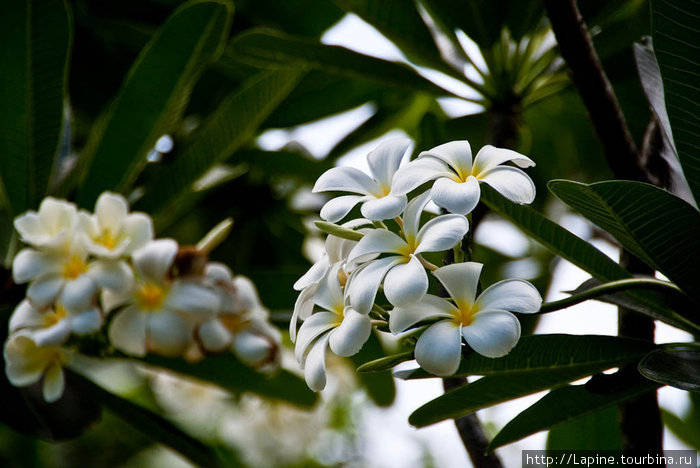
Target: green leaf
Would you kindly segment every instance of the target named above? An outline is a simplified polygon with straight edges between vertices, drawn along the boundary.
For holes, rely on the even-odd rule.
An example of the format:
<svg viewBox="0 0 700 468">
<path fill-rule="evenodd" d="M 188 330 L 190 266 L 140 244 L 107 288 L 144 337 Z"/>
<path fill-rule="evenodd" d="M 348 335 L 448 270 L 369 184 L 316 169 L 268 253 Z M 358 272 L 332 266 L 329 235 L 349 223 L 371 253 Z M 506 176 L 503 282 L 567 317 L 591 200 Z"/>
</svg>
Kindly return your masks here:
<svg viewBox="0 0 700 468">
<path fill-rule="evenodd" d="M 413 351 L 411 351 L 388 356 L 387 356 L 367 362 L 359 366 L 356 370 L 360 373 L 380 372 L 390 370 L 398 364 L 414 359 L 414 355 Z"/>
<path fill-rule="evenodd" d="M 383 373 L 374 373 L 370 374 L 364 373 L 358 376 L 363 386 L 374 403 L 381 407 L 386 407 L 391 405 L 394 401 L 396 394 L 396 389 L 393 377 L 389 372 Z M 360 352 L 351 357 L 352 361 L 356 365 L 386 354 L 376 333 L 372 333 L 369 339 L 363 346 Z"/>
<path fill-rule="evenodd" d="M 455 376 L 476 375 L 486 375 L 480 379 L 444 394 L 420 407 L 409 418 L 409 422 L 419 428 L 450 418 L 458 418 L 482 408 L 557 386 L 609 369 L 634 362 L 656 346 L 652 343 L 634 339 L 604 336 L 546 335 L 525 337 L 506 357 L 491 359 L 472 353 L 464 358 Z M 415 378 L 424 376 L 417 372 Z"/>
<path fill-rule="evenodd" d="M 488 375 L 524 376 L 528 374 L 551 371 L 580 371 L 587 375 L 613 367 L 637 361 L 655 348 L 654 344 L 642 340 L 611 336 L 589 335 L 546 334 L 523 337 L 508 355 L 500 358 L 488 358 L 473 352 L 463 357 L 455 376 Z M 420 369 L 410 372 L 398 373 L 402 378 L 413 379 L 436 377 Z"/>
<path fill-rule="evenodd" d="M 548 184 L 551 191 L 565 203 L 615 237 L 622 246 L 636 256 L 664 274 L 691 297 L 700 303 L 700 271 L 697 267 L 700 263 L 700 213 L 683 200 L 663 190 L 648 184 L 630 181 L 607 181 L 588 185 L 571 181 L 555 180 Z"/>
<path fill-rule="evenodd" d="M 81 206 L 91 206 L 102 191 L 107 190 L 123 191 L 128 189 L 147 162 L 146 157 L 158 138 L 170 130 L 184 112 L 192 86 L 205 66 L 221 54 L 232 16 L 232 7 L 226 0 L 201 0 L 188 3 L 177 9 L 143 50 L 132 67 L 116 99 L 103 118 L 97 129 L 93 129 L 80 163 L 86 167 L 82 177 L 83 182 L 78 199 Z"/>
<path fill-rule="evenodd" d="M 700 16 L 700 3 L 693 1 L 679 3 L 669 0 L 651 0 L 653 41 L 662 76 L 666 105 L 676 147 L 682 167 L 696 201 L 700 201 L 700 124 L 700 89 L 697 84 L 700 73 L 700 56 L 697 45 L 700 41 L 700 27 L 697 20 Z"/>
<path fill-rule="evenodd" d="M 224 467 L 217 454 L 201 442 L 186 434 L 171 423 L 159 415 L 154 413 L 147 409 L 115 395 L 88 379 L 82 377 L 91 392 L 104 407 L 108 408 L 111 412 L 129 424 L 135 429 L 143 433 L 152 439 L 176 451 L 197 465 L 204 467 Z"/>
<path fill-rule="evenodd" d="M 690 391 L 696 392 L 700 392 L 700 352 L 684 350 L 655 350 L 642 359 L 639 365 L 639 370 L 642 375 L 653 381 Z"/>
<path fill-rule="evenodd" d="M 552 427 L 547 434 L 546 450 L 623 450 L 619 420 L 620 416 L 619 407 L 610 407 Z M 586 433 L 586 437 L 580 436 Z"/>
<path fill-rule="evenodd" d="M 383 86 L 389 86 L 416 91 L 421 91 L 436 95 L 448 95 L 447 91 L 421 76 L 405 64 L 383 60 L 355 52 L 340 46 L 328 45 L 307 39 L 293 36 L 274 31 L 257 29 L 240 34 L 232 41 L 227 54 L 249 64 L 266 67 L 275 66 L 289 67 L 291 66 L 313 68 L 342 76 L 372 81 Z"/>
<path fill-rule="evenodd" d="M 632 275 L 596 248 L 550 220 L 528 206 L 516 204 L 508 200 L 484 183 L 481 187 L 481 199 L 494 211 L 506 219 L 514 223 L 518 228 L 553 252 L 587 272 L 600 281 L 606 282 L 633 277 Z M 649 306 L 645 313 L 651 317 L 665 322 L 682 329 L 696 333 L 700 331 L 700 327 L 674 311 L 656 297 L 648 293 L 636 291 L 629 291 L 628 295 L 641 303 Z"/>
<path fill-rule="evenodd" d="M 12 218 L 37 205 L 46 193 L 53 172 L 62 134 L 68 70 L 72 40 L 72 17 L 64 0 L 11 0 L 4 3 L 0 20 L 0 119 L 0 200 L 4 200 Z"/>
<path fill-rule="evenodd" d="M 308 389 L 303 379 L 282 369 L 271 377 L 255 371 L 242 363 L 232 354 L 225 353 L 206 358 L 196 363 L 190 363 L 180 358 L 169 358 L 151 355 L 141 359 L 145 363 L 167 369 L 177 373 L 217 385 L 224 389 L 235 393 L 244 392 L 253 392 L 262 396 L 290 403 L 305 408 L 312 407 L 318 399 L 317 395 Z"/>
<path fill-rule="evenodd" d="M 497 448 L 554 426 L 586 416 L 649 392 L 655 391 L 660 385 L 645 380 L 640 377 L 631 380 L 627 379 L 620 379 L 618 375 L 600 375 L 594 377 L 585 385 L 579 385 L 567 386 L 553 390 L 514 418 L 494 437 L 489 446 L 489 451 Z"/>
<path fill-rule="evenodd" d="M 163 165 L 152 180 L 147 184 L 145 197 L 138 203 L 141 208 L 151 213 L 174 208 L 190 191 L 194 182 L 206 173 L 213 165 L 226 159 L 250 140 L 255 134 L 260 125 L 275 109 L 280 102 L 288 95 L 302 76 L 302 72 L 294 70 L 262 71 L 228 96 L 200 127 L 173 161 Z"/>
</svg>

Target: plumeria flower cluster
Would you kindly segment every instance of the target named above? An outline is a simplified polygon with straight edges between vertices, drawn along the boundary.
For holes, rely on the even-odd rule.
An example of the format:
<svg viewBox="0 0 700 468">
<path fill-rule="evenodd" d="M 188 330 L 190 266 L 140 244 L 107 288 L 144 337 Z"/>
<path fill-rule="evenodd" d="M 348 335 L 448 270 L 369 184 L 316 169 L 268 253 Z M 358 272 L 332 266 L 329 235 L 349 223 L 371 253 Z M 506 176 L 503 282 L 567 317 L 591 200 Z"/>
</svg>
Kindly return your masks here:
<svg viewBox="0 0 700 468">
<path fill-rule="evenodd" d="M 474 262 L 464 262 L 438 267 L 425 259 L 424 255 L 445 252 L 458 248 L 470 229 L 468 216 L 480 200 L 480 183 L 486 183 L 511 201 L 522 204 L 533 202 L 536 188 L 528 175 L 520 169 L 534 165 L 533 161 L 517 152 L 487 145 L 473 158 L 468 141 L 450 142 L 421 153 L 416 160 L 407 162 L 406 154 L 410 146 L 410 140 L 393 140 L 382 144 L 367 156 L 370 175 L 351 167 L 336 167 L 321 175 L 314 188 L 314 192 L 351 192 L 331 199 L 322 208 L 323 228 L 328 234 L 324 254 L 294 286 L 299 293 L 290 325 L 290 335 L 295 344 L 295 352 L 310 388 L 319 392 L 326 386 L 326 356 L 329 351 L 340 356 L 350 356 L 358 352 L 369 338 L 374 327 L 397 334 L 419 334 L 414 353 L 419 366 L 434 374 L 446 377 L 457 372 L 464 345 L 487 357 L 504 357 L 517 343 L 520 336 L 520 322 L 513 313 L 533 313 L 539 310 L 542 300 L 537 290 L 528 282 L 514 279 L 497 282 L 477 296 L 482 265 Z M 447 291 L 448 299 L 429 294 L 431 283 Z M 441 214 L 430 216 L 424 211 L 431 200 L 441 209 Z M 359 203 L 362 217 L 348 217 Z"/>
<path fill-rule="evenodd" d="M 173 239 L 154 239 L 152 219 L 144 213 L 130 212 L 126 199 L 121 195 L 105 192 L 97 200 L 94 213 L 78 210 L 74 204 L 49 197 L 43 200 L 37 212 L 31 211 L 16 218 L 13 224 L 27 247 L 15 255 L 12 272 L 14 281 L 19 284 L 28 283 L 26 297 L 15 309 L 9 321 L 9 334 L 4 350 L 7 377 L 14 386 L 25 386 L 41 381 L 44 399 L 49 403 L 58 400 L 64 392 L 63 368 L 74 358 L 85 337 L 107 335 L 107 349 L 140 358 L 149 353 L 198 359 L 208 354 L 230 349 L 247 365 L 263 369 L 275 367 L 279 361 L 280 335 L 267 321 L 267 311 L 261 304 L 254 286 L 246 277 L 235 276 L 225 265 L 207 260 L 207 247 L 182 247 Z"/>
</svg>

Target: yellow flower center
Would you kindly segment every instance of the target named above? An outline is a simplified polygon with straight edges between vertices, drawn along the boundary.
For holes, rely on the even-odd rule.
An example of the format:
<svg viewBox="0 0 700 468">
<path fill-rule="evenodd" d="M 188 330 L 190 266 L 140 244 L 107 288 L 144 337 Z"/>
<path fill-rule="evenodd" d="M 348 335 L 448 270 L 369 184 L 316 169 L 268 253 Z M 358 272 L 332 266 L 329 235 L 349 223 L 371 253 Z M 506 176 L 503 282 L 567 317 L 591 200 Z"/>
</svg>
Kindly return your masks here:
<svg viewBox="0 0 700 468">
<path fill-rule="evenodd" d="M 167 290 L 161 286 L 151 283 L 146 283 L 138 288 L 136 292 L 136 300 L 141 309 L 154 311 L 160 309 L 167 294 Z"/>
<path fill-rule="evenodd" d="M 100 235 L 93 239 L 96 243 L 101 245 L 110 250 L 114 249 L 117 243 L 118 239 L 109 229 L 104 229 L 100 234 Z"/>
<path fill-rule="evenodd" d="M 459 315 L 456 319 L 456 322 L 466 327 L 472 324 L 474 320 L 474 316 L 478 311 L 478 306 L 461 301 L 456 304 L 459 310 Z"/>
<path fill-rule="evenodd" d="M 77 255 L 73 255 L 63 266 L 62 276 L 67 279 L 75 279 L 87 271 L 87 264 L 81 257 Z"/>
<path fill-rule="evenodd" d="M 53 311 L 47 312 L 43 315 L 44 324 L 46 327 L 50 327 L 54 325 L 59 322 L 67 316 L 67 313 L 64 307 L 60 304 L 56 304 L 56 305 Z"/>
</svg>

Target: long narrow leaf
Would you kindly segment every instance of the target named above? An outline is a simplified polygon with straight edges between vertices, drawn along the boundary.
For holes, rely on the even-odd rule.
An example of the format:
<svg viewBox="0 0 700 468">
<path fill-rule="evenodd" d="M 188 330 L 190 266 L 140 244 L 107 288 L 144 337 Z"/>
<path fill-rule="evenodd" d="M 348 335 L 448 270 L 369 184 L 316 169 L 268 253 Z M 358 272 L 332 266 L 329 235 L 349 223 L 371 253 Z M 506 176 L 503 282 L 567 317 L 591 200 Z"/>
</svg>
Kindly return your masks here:
<svg viewBox="0 0 700 468">
<path fill-rule="evenodd" d="M 223 51 L 223 41 L 229 28 L 232 15 L 231 5 L 224 0 L 201 0 L 187 3 L 176 11 L 143 50 L 132 67 L 115 101 L 91 137 L 82 156 L 81 165 L 86 166 L 78 202 L 83 206 L 90 206 L 101 192 L 106 189 L 121 191 L 127 189 L 146 164 L 146 156 L 159 137 L 168 131 L 181 115 L 187 103 L 190 90 L 203 67 L 216 58 Z"/>
<path fill-rule="evenodd" d="M 0 200 L 4 200 L 12 216 L 36 206 L 47 190 L 50 178 L 53 171 L 62 133 L 68 67 L 72 42 L 72 18 L 64 0 L 11 0 L 3 3 L 0 25 Z"/>
</svg>

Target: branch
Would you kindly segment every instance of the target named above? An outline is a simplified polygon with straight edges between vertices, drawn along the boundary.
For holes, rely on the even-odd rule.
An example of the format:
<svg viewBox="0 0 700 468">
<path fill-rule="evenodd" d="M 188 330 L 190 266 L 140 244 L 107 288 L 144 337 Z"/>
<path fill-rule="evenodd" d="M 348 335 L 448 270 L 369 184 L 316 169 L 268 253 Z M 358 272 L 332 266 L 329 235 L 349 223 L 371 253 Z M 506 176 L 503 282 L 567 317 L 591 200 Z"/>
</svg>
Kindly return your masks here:
<svg viewBox="0 0 700 468">
<path fill-rule="evenodd" d="M 588 30 L 577 8 L 575 0 L 544 0 L 544 5 L 559 46 L 560 52 L 570 69 L 572 79 L 577 88 L 590 117 L 603 148 L 605 156 L 615 178 L 648 182 L 647 174 L 640 162 L 636 146 L 628 129 L 625 119 L 611 85 L 604 72 L 594 47 Z"/>
</svg>

